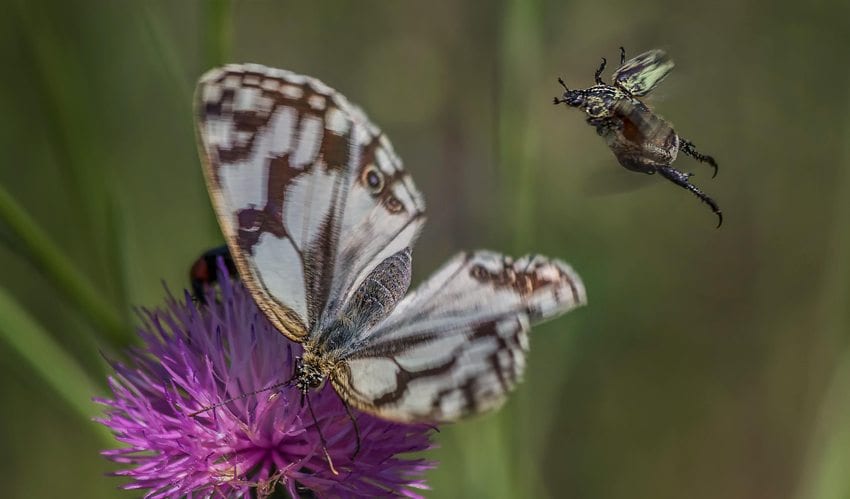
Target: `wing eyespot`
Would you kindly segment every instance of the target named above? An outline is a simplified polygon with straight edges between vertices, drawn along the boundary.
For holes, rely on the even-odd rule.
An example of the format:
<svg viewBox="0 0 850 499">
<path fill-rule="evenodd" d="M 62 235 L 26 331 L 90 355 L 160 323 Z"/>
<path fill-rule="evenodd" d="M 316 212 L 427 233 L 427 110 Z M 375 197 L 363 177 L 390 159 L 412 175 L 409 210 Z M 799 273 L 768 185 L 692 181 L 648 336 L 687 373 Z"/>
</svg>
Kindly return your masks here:
<svg viewBox="0 0 850 499">
<path fill-rule="evenodd" d="M 398 213 L 404 210 L 404 206 L 396 197 L 392 196 L 388 196 L 385 201 L 385 205 L 388 210 L 392 213 Z"/>
<path fill-rule="evenodd" d="M 477 280 L 482 281 L 486 279 L 490 275 L 487 271 L 482 265 L 478 264 L 473 266 L 470 271 L 470 275 Z"/>
<path fill-rule="evenodd" d="M 378 195 L 383 190 L 385 183 L 384 174 L 373 164 L 369 164 L 364 169 L 361 175 L 361 181 L 373 195 Z"/>
</svg>

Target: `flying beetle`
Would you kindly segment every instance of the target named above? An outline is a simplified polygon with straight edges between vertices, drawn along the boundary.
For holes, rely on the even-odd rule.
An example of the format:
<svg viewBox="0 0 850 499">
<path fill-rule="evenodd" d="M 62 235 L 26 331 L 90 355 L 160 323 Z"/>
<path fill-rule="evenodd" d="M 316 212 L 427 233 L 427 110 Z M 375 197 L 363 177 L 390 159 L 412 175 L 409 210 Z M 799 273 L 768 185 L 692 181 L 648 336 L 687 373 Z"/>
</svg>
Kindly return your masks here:
<svg viewBox="0 0 850 499">
<path fill-rule="evenodd" d="M 627 61 L 624 48 L 620 46 L 620 66 L 614 71 L 612 85 L 605 83 L 601 76 L 607 62 L 604 57 L 595 74 L 595 85 L 586 89 L 570 90 L 561 77 L 557 80 L 564 89 L 562 97 L 554 97 L 554 104 L 563 104 L 585 111 L 587 123 L 596 128 L 598 134 L 603 137 L 621 165 L 627 169 L 648 174 L 658 173 L 675 184 L 688 190 L 711 208 L 718 218 L 718 227 L 723 223 L 722 213 L 716 202 L 688 180 L 693 174 L 680 171 L 671 166 L 680 151 L 685 154 L 713 167 L 716 177 L 718 166 L 713 157 L 698 152 L 693 143 L 677 134 L 670 123 L 653 112 L 640 98 L 652 91 L 673 69 L 674 64 L 664 51 L 656 49 L 645 52 Z"/>
</svg>

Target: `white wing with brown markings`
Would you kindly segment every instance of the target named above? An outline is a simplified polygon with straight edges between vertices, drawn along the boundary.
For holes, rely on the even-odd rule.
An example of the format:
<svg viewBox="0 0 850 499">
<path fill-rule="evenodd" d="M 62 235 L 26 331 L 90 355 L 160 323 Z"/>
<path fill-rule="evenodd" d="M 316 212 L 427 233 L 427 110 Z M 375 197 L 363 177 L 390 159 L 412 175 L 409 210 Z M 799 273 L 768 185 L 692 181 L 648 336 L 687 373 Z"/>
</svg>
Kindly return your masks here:
<svg viewBox="0 0 850 499">
<path fill-rule="evenodd" d="M 286 71 L 252 64 L 226 66 L 209 72 L 200 80 L 196 93 L 198 132 L 206 180 L 225 237 L 241 278 L 272 323 L 292 340 L 301 341 L 327 317 L 333 317 L 369 273 L 386 258 L 412 245 L 424 221 L 424 201 L 384 135 L 346 98 L 318 80 Z"/>
<path fill-rule="evenodd" d="M 578 275 L 565 263 L 539 256 L 528 256 L 515 260 L 492 252 L 481 251 L 457 255 L 415 291 L 401 301 L 395 311 L 351 348 L 333 380 L 336 390 L 347 400 L 358 408 L 391 420 L 445 422 L 494 409 L 502 404 L 523 373 L 528 345 L 528 332 L 531 325 L 557 316 L 586 303 L 585 289 Z"/>
</svg>

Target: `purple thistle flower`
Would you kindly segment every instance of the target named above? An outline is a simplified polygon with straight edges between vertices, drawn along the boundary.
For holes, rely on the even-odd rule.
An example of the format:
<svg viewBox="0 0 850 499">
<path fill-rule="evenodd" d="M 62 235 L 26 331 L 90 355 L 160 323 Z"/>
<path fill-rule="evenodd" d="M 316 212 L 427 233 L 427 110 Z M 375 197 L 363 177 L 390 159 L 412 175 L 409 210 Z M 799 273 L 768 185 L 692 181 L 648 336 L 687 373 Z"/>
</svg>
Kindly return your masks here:
<svg viewBox="0 0 850 499">
<path fill-rule="evenodd" d="M 339 397 L 329 384 L 308 394 L 317 418 L 315 423 L 297 388 L 288 386 L 243 397 L 237 397 L 289 380 L 302 349 L 274 329 L 241 284 L 222 279 L 218 302 L 208 293 L 209 306 L 197 306 L 187 294 L 183 303 L 169 296 L 164 310 L 142 311 L 143 326 L 138 330 L 145 347 L 129 353 L 134 366 L 113 362 L 115 374 L 109 379 L 114 398 L 96 400 L 109 408 L 100 422 L 109 427 L 126 447 L 104 451 L 105 456 L 128 467 L 114 474 L 130 479 L 122 488 L 147 490 L 146 497 L 199 496 L 203 497 L 266 496 L 282 485 L 293 498 L 306 491 L 329 497 L 402 495 L 419 498 L 413 489 L 428 489 L 421 476 L 436 463 L 420 459 L 400 458 L 399 454 L 430 449 L 430 426 L 389 422 L 354 410 L 362 445 L 353 460 L 356 442 L 355 429 Z M 327 450 L 339 475 L 333 474 L 325 457 L 316 422 L 327 442 Z M 230 398 L 237 398 L 219 407 L 191 415 Z"/>
</svg>

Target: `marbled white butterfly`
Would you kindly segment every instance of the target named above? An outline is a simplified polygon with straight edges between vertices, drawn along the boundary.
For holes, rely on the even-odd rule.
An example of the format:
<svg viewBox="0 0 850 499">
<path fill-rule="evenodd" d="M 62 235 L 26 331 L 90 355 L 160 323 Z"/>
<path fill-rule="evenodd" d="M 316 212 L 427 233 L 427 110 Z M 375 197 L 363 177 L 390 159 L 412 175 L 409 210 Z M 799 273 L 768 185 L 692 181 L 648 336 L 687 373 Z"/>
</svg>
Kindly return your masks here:
<svg viewBox="0 0 850 499">
<path fill-rule="evenodd" d="M 411 247 L 424 222 L 424 202 L 385 135 L 343 96 L 316 79 L 258 65 L 244 64 L 214 69 L 201 78 L 196 93 L 197 125 L 206 180 L 216 213 L 238 272 L 257 303 L 279 331 L 305 348 L 294 381 L 304 395 L 328 379 L 345 403 L 392 421 L 449 422 L 498 407 L 523 374 L 530 324 L 558 316 L 586 302 L 585 289 L 578 275 L 565 263 L 536 255 L 514 259 L 487 251 L 459 253 L 412 293 L 405 295 L 411 278 Z"/>
</svg>

